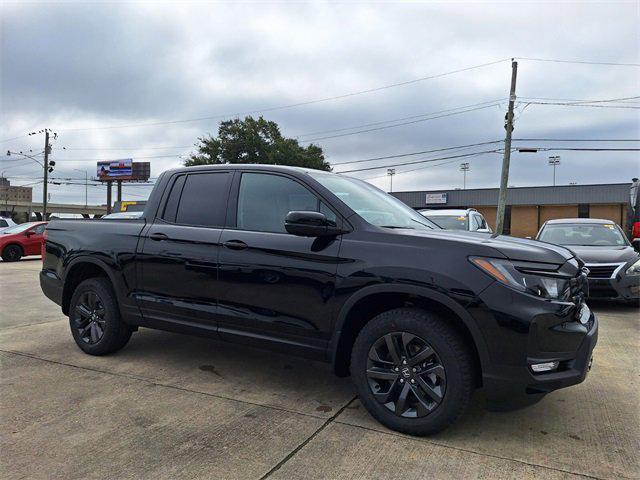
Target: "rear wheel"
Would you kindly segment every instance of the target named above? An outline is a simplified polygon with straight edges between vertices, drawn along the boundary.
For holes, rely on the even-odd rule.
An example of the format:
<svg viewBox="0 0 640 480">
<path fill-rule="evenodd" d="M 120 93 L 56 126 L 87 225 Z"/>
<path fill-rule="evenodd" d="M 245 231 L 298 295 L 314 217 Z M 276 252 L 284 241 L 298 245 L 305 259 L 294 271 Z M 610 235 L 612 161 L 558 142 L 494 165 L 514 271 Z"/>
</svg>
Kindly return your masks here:
<svg viewBox="0 0 640 480">
<path fill-rule="evenodd" d="M 466 408 L 474 388 L 472 360 L 464 343 L 457 333 L 440 318 L 423 310 L 408 308 L 400 308 L 383 313 L 368 322 L 357 337 L 352 352 L 351 373 L 362 403 L 372 416 L 391 429 L 414 435 L 427 435 L 442 430 L 454 422 Z"/>
<path fill-rule="evenodd" d="M 7 262 L 19 261 L 22 256 L 23 256 L 23 252 L 22 248 L 18 245 L 9 245 L 5 247 L 2 253 L 2 259 Z"/>
<path fill-rule="evenodd" d="M 132 333 L 131 328 L 121 320 L 116 297 L 109 281 L 103 278 L 92 278 L 84 281 L 78 285 L 71 299 L 69 314 L 71 332 L 77 345 L 86 353 L 93 355 L 102 355 L 114 352 L 125 346 Z"/>
</svg>

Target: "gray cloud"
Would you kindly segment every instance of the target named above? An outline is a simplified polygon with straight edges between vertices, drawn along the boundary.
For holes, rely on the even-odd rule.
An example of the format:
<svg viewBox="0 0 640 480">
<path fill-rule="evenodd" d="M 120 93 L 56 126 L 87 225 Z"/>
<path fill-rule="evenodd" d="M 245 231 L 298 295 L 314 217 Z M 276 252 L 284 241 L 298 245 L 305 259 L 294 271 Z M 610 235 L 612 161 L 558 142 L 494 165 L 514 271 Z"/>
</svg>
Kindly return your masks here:
<svg viewBox="0 0 640 480">
<path fill-rule="evenodd" d="M 447 4 L 285 4 L 241 3 L 150 4 L 6 3 L 2 5 L 0 58 L 1 141 L 46 126 L 59 130 L 53 157 L 59 159 L 55 176 L 82 177 L 75 169 L 94 171 L 95 159 L 174 154 L 174 158 L 152 158 L 153 175 L 178 164 L 190 148 L 158 150 L 157 146 L 189 146 L 200 136 L 217 131 L 217 120 L 138 128 L 75 131 L 69 129 L 184 119 L 260 109 L 347 93 L 515 56 L 639 63 L 638 12 L 636 3 L 455 3 Z M 277 121 L 287 136 L 387 120 L 508 97 L 510 65 L 506 62 L 471 71 L 354 97 L 266 113 L 265 117 Z M 504 106 L 369 133 L 319 141 L 330 161 L 336 162 L 503 138 Z M 639 95 L 640 68 L 546 63 L 522 60 L 519 65 L 518 96 L 531 97 L 598 99 Z M 639 111 L 531 105 L 518 117 L 516 137 L 639 138 L 640 131 Z M 563 152 L 558 181 L 588 183 L 627 181 L 638 169 L 638 154 Z M 457 162 L 395 176 L 394 189 L 446 188 L 462 184 Z M 519 186 L 549 183 L 552 175 L 546 164 L 547 153 L 514 155 L 511 183 Z M 501 158 L 495 154 L 471 159 L 468 187 L 497 186 Z M 36 164 L 16 168 L 11 161 L 0 161 L 0 167 L 18 183 L 27 183 L 39 174 Z M 80 201 L 85 196 L 81 186 L 51 186 L 53 201 Z M 17 150 L 41 147 L 42 138 L 23 137 L 0 146 Z M 104 201 L 104 191 L 93 186 L 90 201 Z M 128 187 L 124 191 L 143 196 L 148 187 Z M 362 178 L 384 175 L 384 169 L 356 174 Z M 135 147 L 139 150 L 103 150 L 99 148 Z M 370 181 L 383 187 L 388 183 L 384 177 Z"/>
</svg>

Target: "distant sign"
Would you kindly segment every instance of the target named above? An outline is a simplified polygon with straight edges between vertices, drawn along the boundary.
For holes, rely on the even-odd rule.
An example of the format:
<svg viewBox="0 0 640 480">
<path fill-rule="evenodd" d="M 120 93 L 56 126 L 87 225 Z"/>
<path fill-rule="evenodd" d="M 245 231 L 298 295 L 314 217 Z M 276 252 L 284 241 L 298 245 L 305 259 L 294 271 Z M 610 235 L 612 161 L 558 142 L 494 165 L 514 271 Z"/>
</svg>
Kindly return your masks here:
<svg viewBox="0 0 640 480">
<path fill-rule="evenodd" d="M 119 159 L 121 160 L 101 161 L 97 163 L 97 179 L 104 182 L 117 181 L 135 181 L 133 182 L 147 181 L 150 176 L 150 162 L 133 162 L 132 159 Z"/>
<path fill-rule="evenodd" d="M 446 204 L 447 202 L 447 193 L 427 193 L 426 196 L 426 203 L 427 205 L 434 204 Z"/>
<path fill-rule="evenodd" d="M 133 174 L 132 159 L 121 159 L 123 160 L 103 161 L 99 161 L 97 164 L 97 178 L 104 181 L 113 180 L 127 180 L 131 179 Z"/>
</svg>

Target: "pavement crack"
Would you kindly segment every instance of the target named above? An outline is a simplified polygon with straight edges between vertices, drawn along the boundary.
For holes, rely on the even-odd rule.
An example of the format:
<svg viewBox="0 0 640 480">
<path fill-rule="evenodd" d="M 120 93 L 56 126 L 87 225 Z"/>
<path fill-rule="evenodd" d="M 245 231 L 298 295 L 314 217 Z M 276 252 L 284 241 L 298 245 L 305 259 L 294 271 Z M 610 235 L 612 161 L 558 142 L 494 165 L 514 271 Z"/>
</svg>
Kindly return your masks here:
<svg viewBox="0 0 640 480">
<path fill-rule="evenodd" d="M 329 418 L 306 439 L 290 452 L 279 462 L 258 480 L 266 480 L 274 473 L 280 469 L 284 465 L 303 448 L 327 427 L 337 419 L 337 418 L 351 403 L 357 399 L 357 396 L 354 396 L 339 409 L 334 415 Z"/>
</svg>

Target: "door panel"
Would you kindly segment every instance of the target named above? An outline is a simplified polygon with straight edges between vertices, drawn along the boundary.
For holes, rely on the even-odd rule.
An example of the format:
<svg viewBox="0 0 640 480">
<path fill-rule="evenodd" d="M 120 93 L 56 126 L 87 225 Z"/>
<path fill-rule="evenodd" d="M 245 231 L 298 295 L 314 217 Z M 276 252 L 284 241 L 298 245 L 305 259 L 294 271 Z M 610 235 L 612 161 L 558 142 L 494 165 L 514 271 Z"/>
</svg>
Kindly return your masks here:
<svg viewBox="0 0 640 480">
<path fill-rule="evenodd" d="M 32 232 L 29 236 L 25 236 L 24 240 L 22 241 L 22 245 L 24 249 L 25 255 L 41 255 L 41 247 L 44 240 L 43 233 L 46 227 L 46 224 L 41 224 L 28 230 Z"/>
<path fill-rule="evenodd" d="M 220 336 L 236 340 L 238 335 L 246 335 L 261 344 L 259 336 L 274 337 L 295 347 L 298 343 L 322 350 L 326 347 L 333 317 L 335 280 L 340 242 L 340 238 L 316 239 L 276 233 L 224 230 L 220 244 L 243 242 L 247 247 L 239 251 L 225 246 L 220 249 L 219 294 Z"/>
<path fill-rule="evenodd" d="M 334 289 L 341 237 L 317 238 L 298 237 L 287 233 L 284 227 L 284 219 L 289 211 L 298 210 L 322 211 L 330 221 L 337 221 L 337 215 L 303 184 L 286 176 L 269 173 L 246 172 L 237 178 L 232 192 L 231 225 L 222 232 L 219 262 L 219 291 L 220 337 L 267 346 L 271 344 L 287 345 L 301 355 L 324 356 L 334 316 Z"/>
<path fill-rule="evenodd" d="M 224 171 L 208 172 L 204 171 L 177 176 L 173 181 L 165 204 L 159 210 L 159 219 L 143 231 L 140 261 L 140 274 L 136 296 L 145 321 L 172 323 L 215 330 L 217 324 L 216 319 L 218 288 L 217 274 L 220 239 L 226 216 L 228 195 L 232 174 Z"/>
</svg>

